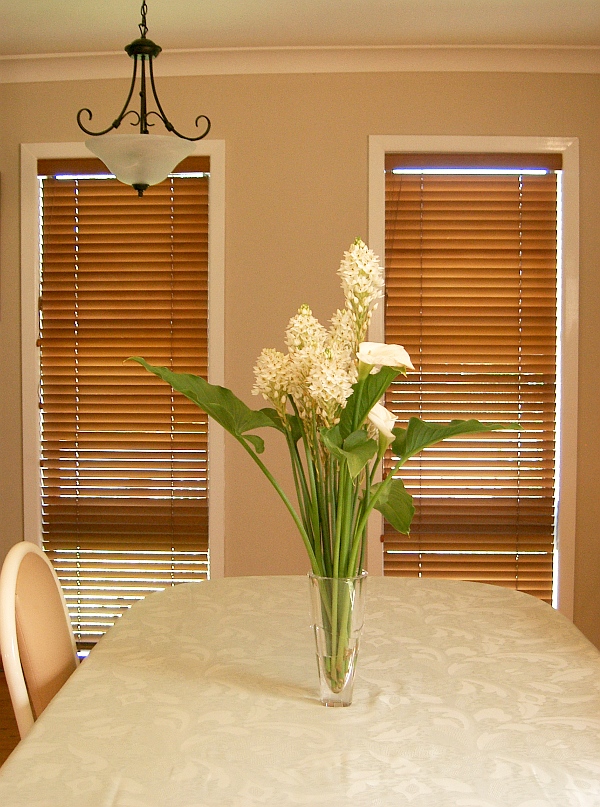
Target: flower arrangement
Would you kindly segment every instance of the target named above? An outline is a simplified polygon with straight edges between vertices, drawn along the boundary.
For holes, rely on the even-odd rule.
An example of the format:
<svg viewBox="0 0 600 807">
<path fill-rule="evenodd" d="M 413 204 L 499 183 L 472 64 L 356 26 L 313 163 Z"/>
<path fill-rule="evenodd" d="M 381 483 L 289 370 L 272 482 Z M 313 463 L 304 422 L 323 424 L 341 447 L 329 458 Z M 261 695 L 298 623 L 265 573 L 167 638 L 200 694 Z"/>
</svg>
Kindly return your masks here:
<svg viewBox="0 0 600 807">
<path fill-rule="evenodd" d="M 227 388 L 212 385 L 200 377 L 150 365 L 141 356 L 133 359 L 182 393 L 218 422 L 242 445 L 272 485 L 292 516 L 305 545 L 313 574 L 328 577 L 354 577 L 364 571 L 367 521 L 376 508 L 399 532 L 408 533 L 414 510 L 412 499 L 396 472 L 409 458 L 446 437 L 510 427 L 503 424 L 456 419 L 448 424 L 430 424 L 412 417 L 405 428 L 395 426 L 396 416 L 379 403 L 393 379 L 414 369 L 409 356 L 402 346 L 368 342 L 366 338 L 371 316 L 383 294 L 384 277 L 376 255 L 358 238 L 344 255 L 339 270 L 346 305 L 335 313 L 328 330 L 314 318 L 309 307 L 304 304 L 290 321 L 286 333 L 287 354 L 268 348 L 263 350 L 256 361 L 253 393 L 266 399 L 272 407 L 253 411 Z M 264 440 L 254 431 L 264 427 L 277 429 L 287 441 L 297 496 L 296 507 L 263 462 Z M 384 455 L 390 444 L 396 460 L 394 469 L 383 481 L 376 478 Z"/>
<path fill-rule="evenodd" d="M 349 705 L 357 645 L 353 608 L 357 591 L 363 591 L 367 525 L 372 510 L 378 510 L 400 533 L 408 533 L 414 512 L 413 500 L 396 473 L 409 458 L 441 440 L 463 434 L 513 427 L 509 424 L 481 423 L 476 420 L 454 420 L 446 424 L 428 423 L 412 417 L 405 428 L 396 426 L 396 416 L 379 402 L 394 379 L 414 369 L 407 351 L 401 346 L 366 341 L 369 322 L 379 299 L 383 296 L 384 278 L 378 259 L 359 238 L 344 255 L 339 270 L 346 305 L 334 314 L 329 329 L 320 324 L 305 304 L 290 321 L 285 335 L 287 354 L 268 347 L 261 352 L 254 367 L 255 383 L 252 392 L 270 403 L 269 407 L 253 411 L 227 388 L 212 385 L 200 377 L 150 365 L 141 356 L 133 359 L 182 393 L 212 417 L 240 443 L 267 478 L 291 514 L 308 553 L 320 615 L 315 630 L 323 702 L 327 705 Z M 287 442 L 296 492 L 296 505 L 289 498 L 262 459 L 264 441 L 255 431 L 264 427 L 278 430 Z M 396 465 L 385 479 L 379 479 L 383 457 L 391 445 Z"/>
</svg>

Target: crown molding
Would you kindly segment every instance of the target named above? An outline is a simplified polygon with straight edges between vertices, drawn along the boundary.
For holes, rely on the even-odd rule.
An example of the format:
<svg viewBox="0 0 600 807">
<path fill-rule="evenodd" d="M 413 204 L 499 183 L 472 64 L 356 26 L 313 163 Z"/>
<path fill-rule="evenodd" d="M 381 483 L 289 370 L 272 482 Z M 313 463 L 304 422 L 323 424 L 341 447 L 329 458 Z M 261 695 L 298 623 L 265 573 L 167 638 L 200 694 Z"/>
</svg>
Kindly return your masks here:
<svg viewBox="0 0 600 807">
<path fill-rule="evenodd" d="M 394 46 L 235 48 L 163 51 L 155 67 L 156 76 L 216 75 L 294 73 L 399 72 L 521 72 L 544 73 L 600 73 L 600 46 Z M 92 79 L 130 78 L 131 72 L 130 62 L 121 52 L 85 53 L 0 56 L 0 83 L 22 83 Z"/>
</svg>

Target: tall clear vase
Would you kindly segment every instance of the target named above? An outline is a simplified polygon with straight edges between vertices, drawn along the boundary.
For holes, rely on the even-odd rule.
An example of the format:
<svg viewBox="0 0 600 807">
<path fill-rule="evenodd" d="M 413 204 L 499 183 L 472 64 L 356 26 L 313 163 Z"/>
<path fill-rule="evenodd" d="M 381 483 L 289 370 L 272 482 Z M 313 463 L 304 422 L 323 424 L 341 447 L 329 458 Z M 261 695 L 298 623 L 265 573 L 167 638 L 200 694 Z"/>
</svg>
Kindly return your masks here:
<svg viewBox="0 0 600 807">
<path fill-rule="evenodd" d="M 349 706 L 352 702 L 354 681 L 360 638 L 364 622 L 367 571 L 356 577 L 345 578 L 321 577 L 313 574 L 309 575 L 311 598 L 311 615 L 316 644 L 316 649 L 320 686 L 320 701 L 328 707 Z"/>
</svg>

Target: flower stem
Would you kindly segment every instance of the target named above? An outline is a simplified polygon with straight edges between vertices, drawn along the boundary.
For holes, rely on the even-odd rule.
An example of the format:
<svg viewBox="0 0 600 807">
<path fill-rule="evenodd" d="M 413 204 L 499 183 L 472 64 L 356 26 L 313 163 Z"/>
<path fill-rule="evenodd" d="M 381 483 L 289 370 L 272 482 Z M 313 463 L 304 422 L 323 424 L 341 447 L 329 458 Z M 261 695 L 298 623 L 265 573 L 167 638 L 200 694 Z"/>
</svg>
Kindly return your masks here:
<svg viewBox="0 0 600 807">
<path fill-rule="evenodd" d="M 294 508 L 289 499 L 267 467 L 259 458 L 243 439 L 236 438 L 255 462 L 275 489 L 292 517 L 299 531 L 308 553 L 312 569 L 315 574 L 321 575 L 323 571 L 319 565 L 309 537 L 301 519 Z"/>
</svg>

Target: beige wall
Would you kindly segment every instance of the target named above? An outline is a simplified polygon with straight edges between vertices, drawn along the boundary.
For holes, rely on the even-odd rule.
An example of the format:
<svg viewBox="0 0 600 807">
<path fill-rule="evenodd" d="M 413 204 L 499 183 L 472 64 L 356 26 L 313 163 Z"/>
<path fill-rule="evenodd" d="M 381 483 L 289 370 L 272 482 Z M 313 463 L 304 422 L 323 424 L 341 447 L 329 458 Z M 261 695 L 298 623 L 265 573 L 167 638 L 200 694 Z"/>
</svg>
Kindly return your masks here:
<svg viewBox="0 0 600 807">
<path fill-rule="evenodd" d="M 162 79 L 158 88 L 168 115 L 181 131 L 190 131 L 195 115 L 205 112 L 213 121 L 211 136 L 226 142 L 226 383 L 254 407 L 258 400 L 250 396 L 253 362 L 263 346 L 283 347 L 282 336 L 288 319 L 304 301 L 324 323 L 341 302 L 336 270 L 342 253 L 357 235 L 367 238 L 367 147 L 369 134 L 508 135 L 579 137 L 581 170 L 580 363 L 575 622 L 600 648 L 600 452 L 596 443 L 600 430 L 596 372 L 600 362 L 600 204 L 600 79 L 599 75 L 440 73 L 218 76 Z M 1 410 L 0 489 L 1 493 L 0 558 L 12 543 L 22 538 L 20 417 L 19 218 L 19 143 L 84 140 L 74 120 L 81 106 L 91 106 L 98 128 L 113 119 L 125 96 L 126 80 L 0 85 L 1 265 L 0 312 Z M 228 575 L 304 572 L 307 568 L 303 549 L 286 512 L 237 445 L 227 441 L 225 570 Z M 277 474 L 286 473 L 285 455 L 279 446 L 269 453 Z"/>
</svg>

